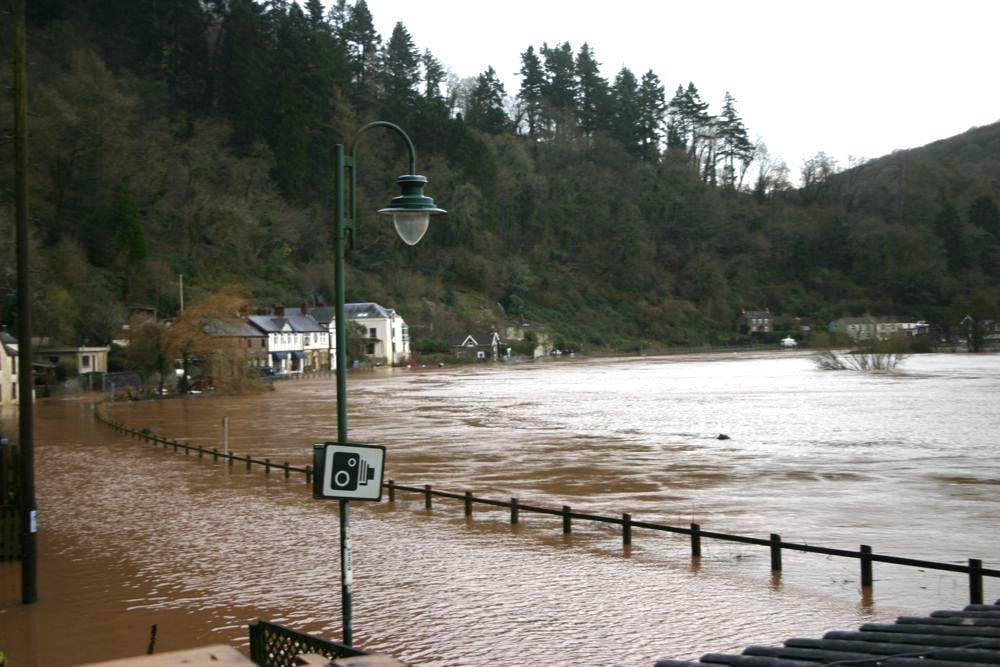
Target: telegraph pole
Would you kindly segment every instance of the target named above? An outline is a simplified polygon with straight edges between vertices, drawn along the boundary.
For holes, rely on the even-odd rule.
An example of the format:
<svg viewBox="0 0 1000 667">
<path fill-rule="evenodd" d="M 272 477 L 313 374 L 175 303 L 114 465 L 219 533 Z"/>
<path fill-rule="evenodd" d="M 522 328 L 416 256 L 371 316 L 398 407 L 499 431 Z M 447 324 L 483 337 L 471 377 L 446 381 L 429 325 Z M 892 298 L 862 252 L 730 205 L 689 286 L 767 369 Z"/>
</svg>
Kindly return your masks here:
<svg viewBox="0 0 1000 667">
<path fill-rule="evenodd" d="M 29 252 L 27 213 L 27 117 L 25 7 L 24 0 L 13 0 L 14 25 L 15 207 L 17 270 L 18 332 L 19 445 L 20 449 L 20 504 L 22 603 L 29 604 L 37 601 L 37 563 L 36 522 L 37 508 L 35 498 L 33 432 L 33 392 L 32 349 L 30 317 Z"/>
</svg>

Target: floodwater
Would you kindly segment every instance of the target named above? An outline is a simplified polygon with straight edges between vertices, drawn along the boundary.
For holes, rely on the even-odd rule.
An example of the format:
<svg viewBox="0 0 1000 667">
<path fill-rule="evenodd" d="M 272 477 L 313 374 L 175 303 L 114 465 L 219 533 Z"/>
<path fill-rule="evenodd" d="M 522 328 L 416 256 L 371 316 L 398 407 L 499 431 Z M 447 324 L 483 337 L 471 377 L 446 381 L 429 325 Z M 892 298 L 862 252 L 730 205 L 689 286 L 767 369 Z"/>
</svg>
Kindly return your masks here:
<svg viewBox="0 0 1000 667">
<path fill-rule="evenodd" d="M 818 371 L 804 353 L 618 359 L 351 374 L 349 379 L 351 440 L 387 446 L 387 480 L 537 505 L 682 525 L 694 521 L 711 530 L 851 549 L 869 543 L 877 553 L 962 563 L 972 556 L 1000 568 L 1000 409 L 1000 356 L 932 355 L 910 357 L 895 375 Z M 785 552 L 783 575 L 771 576 L 767 548 L 703 540 L 701 561 L 691 562 L 687 538 L 634 530 L 632 549 L 623 550 L 619 527 L 575 521 L 572 536 L 562 536 L 560 518 L 521 513 L 521 526 L 510 527 L 507 512 L 477 507 L 473 518 L 463 517 L 462 502 L 440 499 L 426 512 L 421 495 L 400 493 L 396 503 L 352 503 L 355 643 L 420 665 L 547 664 L 651 665 L 658 657 L 690 658 L 894 617 L 966 604 L 968 588 L 962 575 L 875 564 L 874 595 L 861 596 L 857 561 Z M 0 564 L 0 647 L 14 665 L 58 666 L 145 653 L 152 624 L 157 624 L 157 652 L 224 641 L 246 650 L 246 624 L 258 616 L 337 639 L 341 633 L 337 503 L 313 500 L 301 476 L 267 475 L 137 443 L 94 422 L 87 399 L 42 401 L 37 408 L 37 461 L 40 514 L 40 603 L 20 606 L 17 566 Z M 221 449 L 223 416 L 230 417 L 230 450 L 297 465 L 311 464 L 311 444 L 336 438 L 334 381 L 280 383 L 275 392 L 245 397 L 208 397 L 114 405 L 106 411 L 131 426 Z M 986 579 L 986 598 L 1000 598 L 1000 581 Z"/>
</svg>

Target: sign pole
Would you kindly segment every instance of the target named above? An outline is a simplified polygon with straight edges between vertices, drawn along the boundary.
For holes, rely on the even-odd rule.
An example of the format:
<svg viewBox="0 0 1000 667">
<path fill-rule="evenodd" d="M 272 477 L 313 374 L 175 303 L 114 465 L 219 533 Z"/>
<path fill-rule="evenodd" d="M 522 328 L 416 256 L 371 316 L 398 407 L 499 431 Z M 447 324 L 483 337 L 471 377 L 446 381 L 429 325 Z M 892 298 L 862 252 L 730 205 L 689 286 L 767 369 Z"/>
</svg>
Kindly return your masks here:
<svg viewBox="0 0 1000 667">
<path fill-rule="evenodd" d="M 343 643 L 348 646 L 353 646 L 352 619 L 352 591 L 353 575 L 352 556 L 348 510 L 349 500 L 339 500 L 339 507 L 340 543 L 341 547 L 340 554 L 342 589 L 343 630 Z"/>
</svg>

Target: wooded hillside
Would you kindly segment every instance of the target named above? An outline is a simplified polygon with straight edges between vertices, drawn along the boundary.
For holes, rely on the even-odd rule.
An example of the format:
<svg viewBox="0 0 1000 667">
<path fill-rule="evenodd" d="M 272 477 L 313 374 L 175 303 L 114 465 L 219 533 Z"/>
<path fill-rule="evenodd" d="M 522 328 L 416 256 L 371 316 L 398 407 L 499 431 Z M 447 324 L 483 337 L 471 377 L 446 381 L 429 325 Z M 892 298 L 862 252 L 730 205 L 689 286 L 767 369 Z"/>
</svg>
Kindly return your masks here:
<svg viewBox="0 0 1000 667">
<path fill-rule="evenodd" d="M 915 150 L 903 151 L 842 171 L 822 153 L 801 166 L 802 188 L 791 188 L 787 166 L 750 141 L 731 94 L 713 109 L 686 80 L 668 97 L 657 73 L 622 70 L 610 82 L 599 75 L 597 45 L 524 45 L 521 89 L 506 92 L 492 67 L 474 79 L 458 80 L 399 23 L 390 36 L 378 36 L 364 0 L 325 11 L 320 1 L 259 3 L 252 0 L 40 0 L 29 3 L 30 179 L 36 265 L 35 330 L 67 342 L 105 343 L 116 334 L 130 306 L 150 306 L 168 317 L 179 309 L 178 276 L 183 274 L 188 300 L 233 286 L 260 306 L 332 299 L 331 251 L 332 149 L 373 118 L 396 122 L 409 132 L 418 149 L 418 170 L 429 178 L 428 192 L 450 215 L 435 219 L 425 241 L 410 249 L 373 213 L 395 195 L 395 177 L 406 170 L 405 149 L 392 135 L 366 134 L 359 164 L 359 230 L 349 259 L 348 299 L 393 306 L 408 320 L 414 338 L 445 338 L 457 330 L 524 318 L 544 325 L 573 344 L 614 349 L 721 342 L 737 338 L 740 309 L 761 309 L 822 324 L 841 315 L 907 315 L 949 324 L 974 309 L 978 317 L 996 317 L 1000 290 L 1000 125 L 992 125 Z M 0 322 L 14 324 L 11 97 L 0 97 Z M 0 35 L 4 54 L 12 52 L 7 16 Z M 11 67 L 2 68 L 0 86 L 10 91 Z"/>
</svg>

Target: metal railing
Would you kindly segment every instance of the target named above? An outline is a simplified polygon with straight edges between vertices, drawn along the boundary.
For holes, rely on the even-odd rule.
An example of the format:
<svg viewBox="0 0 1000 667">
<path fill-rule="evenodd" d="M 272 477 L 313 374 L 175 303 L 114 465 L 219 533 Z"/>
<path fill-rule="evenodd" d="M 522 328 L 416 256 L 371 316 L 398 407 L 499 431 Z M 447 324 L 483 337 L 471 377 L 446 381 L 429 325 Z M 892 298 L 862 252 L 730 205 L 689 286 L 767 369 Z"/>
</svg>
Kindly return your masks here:
<svg viewBox="0 0 1000 667">
<path fill-rule="evenodd" d="M 983 604 L 983 577 L 1000 578 L 1000 570 L 984 567 L 981 559 L 968 559 L 967 564 L 948 563 L 874 553 L 870 545 L 860 545 L 858 551 L 783 541 L 779 534 L 771 533 L 768 539 L 703 530 L 697 522 L 685 527 L 634 520 L 628 512 L 619 516 L 605 516 L 572 510 L 571 506 L 563 505 L 560 509 L 523 504 L 514 496 L 508 501 L 477 497 L 470 491 L 460 493 L 436 490 L 427 484 L 422 487 L 401 485 L 390 480 L 382 485 L 388 490 L 388 502 L 395 503 L 397 491 L 422 495 L 425 509 L 432 510 L 434 497 L 463 501 L 465 515 L 471 517 L 475 505 L 509 509 L 511 525 L 519 524 L 522 512 L 560 517 L 563 534 L 571 534 L 574 520 L 622 526 L 622 546 L 631 546 L 634 530 L 638 529 L 689 536 L 692 560 L 702 556 L 702 540 L 715 540 L 767 547 L 770 553 L 770 566 L 773 574 L 783 571 L 782 553 L 786 550 L 859 560 L 862 589 L 873 589 L 873 563 L 882 563 L 967 575 L 970 604 Z M 156 436 L 147 430 L 134 430 L 103 416 L 96 405 L 95 414 L 98 420 L 121 432 L 148 443 L 188 454 L 196 451 L 199 459 L 210 454 L 215 462 L 223 458 L 231 467 L 236 461 L 244 462 L 248 471 L 255 465 L 262 467 L 267 475 L 272 469 L 282 471 L 287 480 L 292 472 L 303 474 L 306 482 L 311 484 L 313 471 L 310 465 L 301 468 L 265 459 L 261 460 L 232 453 L 225 454 L 214 448 L 210 450 L 185 443 Z"/>
<path fill-rule="evenodd" d="M 260 667 L 291 667 L 299 664 L 295 657 L 307 653 L 319 654 L 332 659 L 370 655 L 366 652 L 337 642 L 328 640 L 275 623 L 261 620 L 257 620 L 249 625 L 250 659 Z"/>
</svg>

